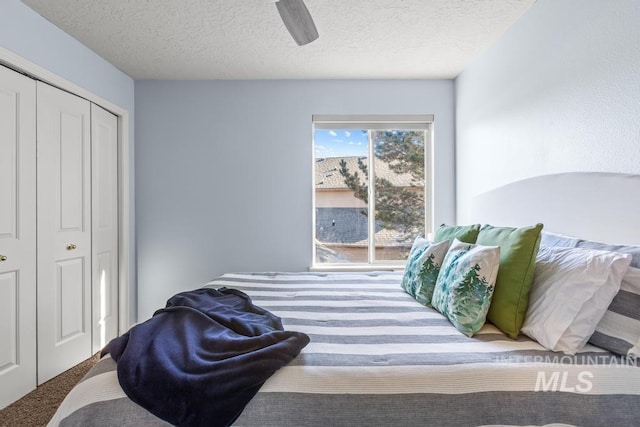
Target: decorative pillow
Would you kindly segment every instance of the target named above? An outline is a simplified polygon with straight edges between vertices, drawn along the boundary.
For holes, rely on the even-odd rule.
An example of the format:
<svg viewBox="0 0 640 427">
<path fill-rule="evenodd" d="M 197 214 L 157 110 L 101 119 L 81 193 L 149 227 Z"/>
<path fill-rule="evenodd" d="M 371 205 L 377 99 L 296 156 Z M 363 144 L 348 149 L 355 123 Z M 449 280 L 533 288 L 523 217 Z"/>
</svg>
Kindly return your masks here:
<svg viewBox="0 0 640 427">
<path fill-rule="evenodd" d="M 422 237 L 418 237 L 414 242 L 409 255 L 401 284 L 402 289 L 411 295 L 419 302 L 425 305 L 430 304 L 431 298 L 440 267 L 449 247 L 449 242 L 432 243 Z"/>
<path fill-rule="evenodd" d="M 435 233 L 434 238 L 434 242 L 440 242 L 446 240 L 452 242 L 454 238 L 462 242 L 471 243 L 475 243 L 480 229 L 480 224 L 476 224 L 465 226 L 453 226 L 442 224 Z"/>
<path fill-rule="evenodd" d="M 519 228 L 483 226 L 479 233 L 476 244 L 489 246 L 495 245 L 500 247 L 500 270 L 497 277 L 493 299 L 487 318 L 492 323 L 513 339 L 517 338 L 523 323 L 529 302 L 529 295 L 534 273 L 536 256 L 540 245 L 540 236 L 543 225 L 538 224 L 534 226 Z"/>
<path fill-rule="evenodd" d="M 534 282 L 530 293 L 530 302 L 522 332 L 537 341 L 548 349 L 573 354 L 581 350 L 592 335 L 614 297 L 618 292 L 623 277 L 629 266 L 632 256 L 625 254 L 576 248 L 556 247 L 542 247 L 537 257 Z"/>
<path fill-rule="evenodd" d="M 500 248 L 496 246 L 490 247 L 464 243 L 455 238 L 443 262 L 441 270 L 437 280 L 432 300 L 433 307 L 447 317 L 458 330 L 470 337 L 477 333 L 483 327 L 490 306 L 499 265 L 500 253 Z"/>
<path fill-rule="evenodd" d="M 425 253 L 426 257 L 418 274 L 418 284 L 415 291 L 415 299 L 423 305 L 431 305 L 431 301 L 442 264 L 450 245 L 449 240 L 437 243 L 433 243 Z"/>
</svg>

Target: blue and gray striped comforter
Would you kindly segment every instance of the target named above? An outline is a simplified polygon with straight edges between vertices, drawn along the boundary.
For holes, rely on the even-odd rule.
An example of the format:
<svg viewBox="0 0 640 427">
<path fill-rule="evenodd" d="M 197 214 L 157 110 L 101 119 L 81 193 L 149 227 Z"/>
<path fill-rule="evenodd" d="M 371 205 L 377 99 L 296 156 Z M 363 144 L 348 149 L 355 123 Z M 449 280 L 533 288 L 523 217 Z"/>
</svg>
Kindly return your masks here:
<svg viewBox="0 0 640 427">
<path fill-rule="evenodd" d="M 236 426 L 432 426 L 543 425 L 558 423 L 580 426 L 635 426 L 640 418 L 640 372 L 635 360 L 624 359 L 591 345 L 574 357 L 551 352 L 525 337 L 512 341 L 491 325 L 486 325 L 476 337 L 468 338 L 460 333 L 440 314 L 417 303 L 400 289 L 400 273 L 300 273 L 228 274 L 211 282 L 206 286 L 236 288 L 251 296 L 254 303 L 281 317 L 285 329 L 305 332 L 312 340 L 299 356 L 269 379 L 235 422 Z M 166 424 L 128 399 L 118 384 L 113 360 L 107 355 L 87 375 L 66 398 L 49 425 L 62 426 L 122 425 L 153 426 Z"/>
</svg>

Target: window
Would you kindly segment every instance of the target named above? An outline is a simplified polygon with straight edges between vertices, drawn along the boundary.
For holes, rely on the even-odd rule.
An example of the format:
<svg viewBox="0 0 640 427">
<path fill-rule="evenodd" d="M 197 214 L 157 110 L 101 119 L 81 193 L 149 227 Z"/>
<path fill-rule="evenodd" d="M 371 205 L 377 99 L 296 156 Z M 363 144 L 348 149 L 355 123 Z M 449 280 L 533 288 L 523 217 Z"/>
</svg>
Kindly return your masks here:
<svg viewBox="0 0 640 427">
<path fill-rule="evenodd" d="M 431 163 L 433 117 L 425 115 L 411 116 L 313 116 L 314 173 L 314 267 L 359 266 L 403 266 L 415 237 L 428 234 L 431 230 Z"/>
</svg>

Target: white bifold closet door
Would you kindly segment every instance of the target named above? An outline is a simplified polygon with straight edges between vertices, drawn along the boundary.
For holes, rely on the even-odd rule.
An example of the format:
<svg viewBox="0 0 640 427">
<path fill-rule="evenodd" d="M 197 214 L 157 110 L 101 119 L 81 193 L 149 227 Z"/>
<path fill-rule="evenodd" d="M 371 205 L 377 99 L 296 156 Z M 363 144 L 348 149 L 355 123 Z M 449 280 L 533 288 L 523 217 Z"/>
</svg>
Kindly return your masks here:
<svg viewBox="0 0 640 427">
<path fill-rule="evenodd" d="M 116 116 L 82 98 L 27 77 L 0 65 L 0 410 L 36 387 L 96 353 L 118 333 L 119 294 L 118 121 Z"/>
<path fill-rule="evenodd" d="M 91 275 L 91 183 L 90 102 L 38 81 L 37 88 L 37 269 L 38 384 L 42 383 L 91 356 L 92 344 Z"/>
<path fill-rule="evenodd" d="M 118 128 L 117 117 L 96 105 L 91 104 L 92 192 L 92 294 L 93 353 L 101 350 L 104 345 L 117 336 L 118 330 L 118 222 L 117 135 Z"/>
<path fill-rule="evenodd" d="M 0 65 L 0 409 L 35 388 L 36 384 L 36 157 L 36 82 Z"/>
</svg>

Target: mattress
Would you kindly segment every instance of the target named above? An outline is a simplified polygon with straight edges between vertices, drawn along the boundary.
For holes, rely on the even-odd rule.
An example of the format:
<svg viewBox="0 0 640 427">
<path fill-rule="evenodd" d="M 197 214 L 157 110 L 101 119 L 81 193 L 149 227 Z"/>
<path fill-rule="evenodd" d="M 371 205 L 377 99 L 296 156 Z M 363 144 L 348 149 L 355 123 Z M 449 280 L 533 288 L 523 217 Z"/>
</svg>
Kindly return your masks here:
<svg viewBox="0 0 640 427">
<path fill-rule="evenodd" d="M 413 426 L 547 425 L 555 423 L 584 426 L 632 426 L 640 417 L 640 373 L 635 360 L 624 359 L 592 345 L 574 356 L 551 352 L 524 336 L 512 341 L 492 325 L 486 324 L 478 335 L 470 339 L 459 332 L 439 313 L 416 302 L 400 288 L 401 273 L 391 272 L 367 273 L 266 273 L 228 274 L 210 282 L 205 286 L 237 288 L 251 296 L 254 303 L 281 317 L 285 329 L 304 332 L 312 339 L 299 356 L 269 379 L 235 422 L 235 426 L 361 426 L 384 425 Z M 49 424 L 53 426 L 92 426 L 119 425 L 154 426 L 167 424 L 128 399 L 118 384 L 114 361 L 107 354 L 69 394 Z"/>
</svg>

